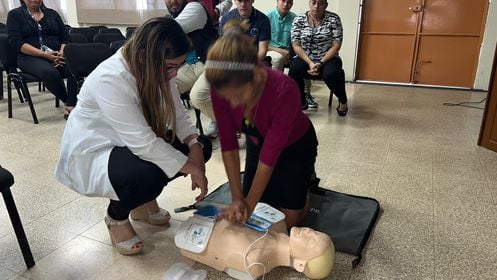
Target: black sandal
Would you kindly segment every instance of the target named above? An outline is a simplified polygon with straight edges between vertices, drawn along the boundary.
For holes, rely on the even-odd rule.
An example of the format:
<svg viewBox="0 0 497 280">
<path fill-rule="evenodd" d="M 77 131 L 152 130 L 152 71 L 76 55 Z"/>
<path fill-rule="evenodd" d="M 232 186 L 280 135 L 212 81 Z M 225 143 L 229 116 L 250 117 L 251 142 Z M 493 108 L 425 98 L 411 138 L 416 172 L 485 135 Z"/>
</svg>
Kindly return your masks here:
<svg viewBox="0 0 497 280">
<path fill-rule="evenodd" d="M 343 117 L 346 116 L 346 115 L 348 111 L 348 105 L 347 108 L 343 111 L 339 110 L 341 102 L 338 107 L 336 109 L 338 115 Z"/>
</svg>

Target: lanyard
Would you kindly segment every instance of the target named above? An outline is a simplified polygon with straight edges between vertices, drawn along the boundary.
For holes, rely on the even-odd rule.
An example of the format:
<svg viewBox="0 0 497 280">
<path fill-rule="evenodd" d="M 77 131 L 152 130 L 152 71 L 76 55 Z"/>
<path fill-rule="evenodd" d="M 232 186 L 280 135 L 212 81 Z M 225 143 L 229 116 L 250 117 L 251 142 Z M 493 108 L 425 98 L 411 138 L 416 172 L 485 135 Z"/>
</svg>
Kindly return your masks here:
<svg viewBox="0 0 497 280">
<path fill-rule="evenodd" d="M 42 31 L 42 27 L 40 23 L 34 19 L 33 15 L 29 9 L 26 9 L 31 17 L 35 22 L 37 25 L 39 41 L 40 46 L 41 48 L 44 44 L 43 45 Z"/>
</svg>

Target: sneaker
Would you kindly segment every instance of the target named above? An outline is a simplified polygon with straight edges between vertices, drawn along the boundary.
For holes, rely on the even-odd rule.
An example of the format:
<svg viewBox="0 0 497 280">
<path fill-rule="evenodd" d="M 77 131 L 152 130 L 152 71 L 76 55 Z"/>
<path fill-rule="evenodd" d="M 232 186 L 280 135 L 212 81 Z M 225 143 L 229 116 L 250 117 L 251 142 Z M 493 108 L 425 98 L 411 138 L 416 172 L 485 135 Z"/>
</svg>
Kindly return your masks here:
<svg viewBox="0 0 497 280">
<path fill-rule="evenodd" d="M 318 107 L 318 103 L 314 101 L 313 97 L 309 94 L 307 95 L 306 96 L 306 103 L 308 104 L 308 108 L 315 109 L 319 108 Z"/>
<path fill-rule="evenodd" d="M 217 127 L 216 122 L 215 122 L 211 120 L 207 127 L 204 130 L 204 134 L 210 138 L 217 138 Z"/>
</svg>

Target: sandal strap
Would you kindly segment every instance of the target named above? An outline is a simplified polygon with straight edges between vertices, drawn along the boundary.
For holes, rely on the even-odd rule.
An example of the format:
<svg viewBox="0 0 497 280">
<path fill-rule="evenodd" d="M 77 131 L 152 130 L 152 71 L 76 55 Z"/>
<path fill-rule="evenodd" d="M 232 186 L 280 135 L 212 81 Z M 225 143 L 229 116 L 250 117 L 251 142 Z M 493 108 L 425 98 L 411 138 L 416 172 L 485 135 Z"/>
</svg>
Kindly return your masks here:
<svg viewBox="0 0 497 280">
<path fill-rule="evenodd" d="M 117 226 L 124 225 L 130 223 L 129 219 L 121 220 L 115 220 L 110 217 L 111 216 L 106 215 L 104 221 L 105 219 L 105 223 L 109 226 Z"/>
<path fill-rule="evenodd" d="M 153 214 L 149 214 L 149 219 L 154 220 L 163 220 L 164 218 L 165 217 L 169 219 L 171 218 L 170 213 L 166 210 L 162 208 L 160 208 L 159 212 Z"/>
<path fill-rule="evenodd" d="M 134 247 L 135 245 L 143 242 L 143 240 L 137 235 L 134 236 L 134 237 L 128 240 L 123 241 L 115 243 L 114 246 L 122 249 L 129 250 L 133 249 L 133 245 Z"/>
</svg>

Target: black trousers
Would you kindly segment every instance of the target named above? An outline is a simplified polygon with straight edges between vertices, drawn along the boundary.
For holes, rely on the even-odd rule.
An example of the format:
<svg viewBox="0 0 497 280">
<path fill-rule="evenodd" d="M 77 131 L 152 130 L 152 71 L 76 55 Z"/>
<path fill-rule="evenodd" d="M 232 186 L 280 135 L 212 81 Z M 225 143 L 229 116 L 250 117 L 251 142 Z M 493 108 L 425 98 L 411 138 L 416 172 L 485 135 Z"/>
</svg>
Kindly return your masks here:
<svg viewBox="0 0 497 280">
<path fill-rule="evenodd" d="M 23 72 L 34 75 L 43 81 L 48 90 L 62 101 L 68 106 L 75 106 L 77 99 L 77 83 L 68 66 L 66 65 L 62 67 L 54 67 L 50 61 L 37 57 L 20 54 L 18 57 L 18 66 Z M 63 79 L 67 77 L 67 91 Z"/>
<path fill-rule="evenodd" d="M 108 214 L 112 219 L 119 220 L 127 219 L 131 210 L 145 203 L 153 200 L 157 198 L 168 183 L 183 174 L 178 173 L 174 177 L 170 178 L 155 164 L 141 159 L 135 155 L 126 147 L 114 147 L 109 157 L 108 172 L 110 181 L 120 201 L 111 200 L 108 209 Z M 209 160 L 212 153 L 212 146 L 210 140 L 205 136 L 200 136 L 204 145 L 204 157 L 205 161 Z M 171 144 L 178 150 L 187 155 L 189 151 L 188 146 L 177 139 Z"/>
<path fill-rule="evenodd" d="M 291 77 L 295 80 L 299 88 L 301 95 L 301 101 L 303 105 L 305 102 L 304 79 L 323 79 L 330 91 L 334 93 L 342 104 L 347 103 L 347 97 L 345 89 L 345 75 L 340 57 L 336 56 L 322 65 L 321 72 L 318 76 L 313 76 L 307 73 L 309 66 L 305 61 L 298 57 L 294 58 L 291 63 L 288 74 Z"/>
</svg>

